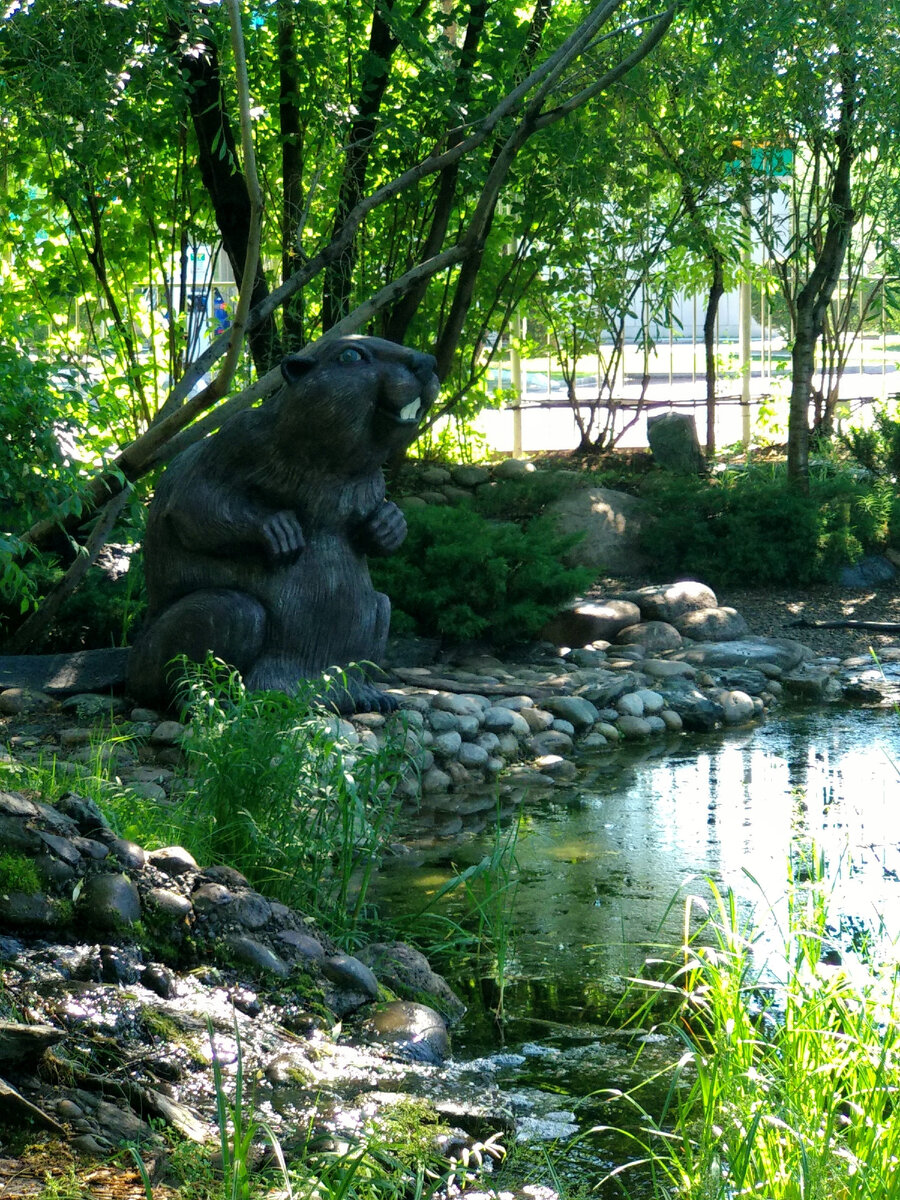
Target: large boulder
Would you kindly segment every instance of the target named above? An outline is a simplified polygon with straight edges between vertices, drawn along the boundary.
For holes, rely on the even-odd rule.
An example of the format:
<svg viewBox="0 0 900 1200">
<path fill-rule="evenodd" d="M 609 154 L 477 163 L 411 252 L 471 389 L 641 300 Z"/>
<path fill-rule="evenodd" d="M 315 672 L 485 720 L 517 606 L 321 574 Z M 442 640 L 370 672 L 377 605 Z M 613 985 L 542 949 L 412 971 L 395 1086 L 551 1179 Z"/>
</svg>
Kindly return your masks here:
<svg viewBox="0 0 900 1200">
<path fill-rule="evenodd" d="M 702 609 L 684 613 L 672 622 L 683 636 L 702 642 L 723 642 L 739 640 L 750 632 L 746 620 L 733 608 L 727 606 Z"/>
<path fill-rule="evenodd" d="M 587 645 L 596 641 L 612 641 L 622 629 L 636 624 L 640 621 L 641 613 L 637 605 L 628 600 L 621 599 L 578 604 L 557 614 L 544 628 L 541 633 L 542 638 L 555 644 L 578 647 Z"/>
<path fill-rule="evenodd" d="M 611 575 L 640 573 L 646 565 L 639 549 L 639 535 L 651 512 L 648 503 L 640 498 L 612 490 L 588 486 L 571 491 L 548 505 L 547 511 L 555 517 L 560 533 L 583 533 L 582 539 L 565 554 L 564 559 L 568 566 L 583 565 Z"/>
<path fill-rule="evenodd" d="M 647 418 L 647 438 L 654 460 L 662 469 L 685 474 L 699 474 L 706 470 L 705 459 L 700 448 L 694 417 L 670 411 Z"/>
<path fill-rule="evenodd" d="M 663 621 L 673 624 L 686 613 L 718 607 L 718 601 L 714 591 L 705 584 L 690 579 L 662 585 L 650 585 L 622 593 L 618 598 L 620 602 L 625 601 L 638 605 L 642 619 Z"/>
</svg>

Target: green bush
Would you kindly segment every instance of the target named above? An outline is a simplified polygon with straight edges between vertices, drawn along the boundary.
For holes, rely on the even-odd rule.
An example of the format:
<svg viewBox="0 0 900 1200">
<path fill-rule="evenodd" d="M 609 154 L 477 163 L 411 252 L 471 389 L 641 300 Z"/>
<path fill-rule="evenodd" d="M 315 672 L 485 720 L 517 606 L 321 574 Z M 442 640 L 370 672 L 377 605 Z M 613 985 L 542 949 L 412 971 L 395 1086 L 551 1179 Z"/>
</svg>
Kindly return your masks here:
<svg viewBox="0 0 900 1200">
<path fill-rule="evenodd" d="M 474 509 L 485 517 L 520 522 L 526 522 L 543 514 L 550 503 L 586 484 L 590 479 L 583 473 L 567 470 L 537 470 L 519 478 L 496 481 L 475 491 L 472 502 Z"/>
<path fill-rule="evenodd" d="M 688 479 L 660 474 L 643 491 L 656 509 L 655 519 L 644 530 L 642 545 L 659 575 L 693 574 L 714 585 L 801 585 L 834 579 L 841 567 L 886 544 L 895 503 L 892 489 L 882 482 L 861 480 L 846 473 L 823 473 L 811 479 L 809 497 L 789 487 L 782 473 L 764 473 L 751 470 L 708 479 Z"/>
<path fill-rule="evenodd" d="M 522 527 L 514 523 L 490 521 L 468 506 L 412 508 L 406 513 L 409 533 L 397 556 L 369 563 L 375 585 L 392 599 L 395 629 L 458 640 L 483 637 L 499 645 L 534 637 L 558 608 L 592 583 L 593 573 L 585 568 L 566 568 L 560 558 L 578 539 L 558 534 L 553 520 L 539 516 Z"/>
<path fill-rule="evenodd" d="M 897 480 L 900 476 L 900 420 L 890 415 L 886 406 L 875 409 L 873 426 L 866 428 L 854 428 L 841 437 L 841 442 L 855 462 L 874 475 Z"/>
</svg>

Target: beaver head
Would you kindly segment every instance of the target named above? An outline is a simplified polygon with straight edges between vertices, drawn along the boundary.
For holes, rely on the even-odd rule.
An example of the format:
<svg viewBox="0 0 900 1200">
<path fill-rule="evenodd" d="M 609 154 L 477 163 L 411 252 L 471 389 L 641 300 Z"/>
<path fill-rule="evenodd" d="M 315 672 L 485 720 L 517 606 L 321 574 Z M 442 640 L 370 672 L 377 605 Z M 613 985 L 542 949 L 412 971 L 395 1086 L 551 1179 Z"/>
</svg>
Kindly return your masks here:
<svg viewBox="0 0 900 1200">
<path fill-rule="evenodd" d="M 265 406 L 274 411 L 277 438 L 293 459 L 301 458 L 320 469 L 351 475 L 377 469 L 392 454 L 407 447 L 418 434 L 420 421 L 438 394 L 440 384 L 434 372 L 434 357 L 379 338 L 353 335 L 318 344 L 282 360 L 281 371 L 286 385 Z"/>
</svg>

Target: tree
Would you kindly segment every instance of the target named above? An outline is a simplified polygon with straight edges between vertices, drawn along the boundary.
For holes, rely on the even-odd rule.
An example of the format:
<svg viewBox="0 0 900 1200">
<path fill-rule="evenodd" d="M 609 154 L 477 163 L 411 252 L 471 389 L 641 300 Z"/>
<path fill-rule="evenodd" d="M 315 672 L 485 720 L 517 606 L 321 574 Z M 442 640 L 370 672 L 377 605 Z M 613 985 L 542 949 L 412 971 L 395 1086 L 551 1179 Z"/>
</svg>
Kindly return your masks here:
<svg viewBox="0 0 900 1200">
<path fill-rule="evenodd" d="M 680 199 L 657 168 L 656 158 L 633 138 L 633 112 L 615 107 L 602 121 L 580 120 L 579 142 L 600 149 L 596 157 L 574 153 L 567 138 L 556 139 L 552 176 L 555 195 L 546 199 L 545 208 L 556 215 L 552 241 L 543 242 L 535 256 L 542 269 L 520 308 L 533 327 L 543 330 L 552 353 L 560 364 L 580 441 L 576 453 L 593 454 L 610 449 L 641 415 L 649 379 L 648 365 L 653 325 L 666 319 L 674 287 L 672 275 L 666 270 L 667 250 L 681 211 Z M 624 370 L 625 321 L 638 315 L 644 352 L 642 391 L 638 403 L 618 430 L 615 422 L 624 410 L 618 388 Z M 597 387 L 590 400 L 576 394 L 578 361 L 590 355 L 597 362 Z"/>
<path fill-rule="evenodd" d="M 823 336 L 827 314 L 842 272 L 854 228 L 867 209 L 874 181 L 882 172 L 894 172 L 897 152 L 893 116 L 898 104 L 898 15 L 895 4 L 856 0 L 852 3 L 821 4 L 780 1 L 761 9 L 751 5 L 741 26 L 741 44 L 755 49 L 743 58 L 745 94 L 754 98 L 748 109 L 744 147 L 791 148 L 797 165 L 787 228 L 784 222 L 758 223 L 777 271 L 791 320 L 792 368 L 788 442 L 788 474 L 795 486 L 807 489 L 810 424 L 816 346 Z"/>
</svg>

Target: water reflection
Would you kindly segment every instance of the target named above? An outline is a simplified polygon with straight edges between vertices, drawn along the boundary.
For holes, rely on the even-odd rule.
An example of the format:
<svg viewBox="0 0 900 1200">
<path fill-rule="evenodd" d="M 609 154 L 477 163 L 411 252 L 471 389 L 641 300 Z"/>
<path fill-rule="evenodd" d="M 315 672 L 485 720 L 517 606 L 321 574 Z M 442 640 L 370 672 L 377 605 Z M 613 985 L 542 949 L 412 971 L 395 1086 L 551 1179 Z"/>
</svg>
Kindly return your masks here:
<svg viewBox="0 0 900 1200">
<path fill-rule="evenodd" d="M 707 877 L 734 889 L 750 906 L 764 897 L 778 920 L 791 861 L 802 862 L 814 844 L 823 853 L 828 871 L 836 876 L 834 909 L 868 924 L 881 919 L 892 937 L 900 934 L 900 780 L 893 762 L 898 752 L 898 719 L 884 711 L 827 709 L 800 716 L 784 716 L 752 730 L 698 737 L 654 747 L 655 759 L 645 750 L 608 757 L 586 768 L 578 787 L 525 801 L 517 850 L 519 881 L 513 918 L 515 954 L 510 964 L 511 981 L 565 981 L 565 990 L 581 992 L 634 973 L 654 948 L 679 942 L 686 890 L 703 891 Z M 435 847 L 425 864 L 406 870 L 395 865 L 378 888 L 392 908 L 415 909 L 451 875 L 490 852 L 491 831 Z"/>
</svg>

